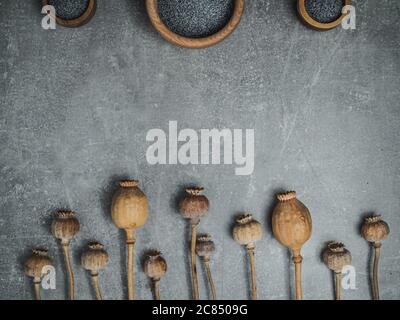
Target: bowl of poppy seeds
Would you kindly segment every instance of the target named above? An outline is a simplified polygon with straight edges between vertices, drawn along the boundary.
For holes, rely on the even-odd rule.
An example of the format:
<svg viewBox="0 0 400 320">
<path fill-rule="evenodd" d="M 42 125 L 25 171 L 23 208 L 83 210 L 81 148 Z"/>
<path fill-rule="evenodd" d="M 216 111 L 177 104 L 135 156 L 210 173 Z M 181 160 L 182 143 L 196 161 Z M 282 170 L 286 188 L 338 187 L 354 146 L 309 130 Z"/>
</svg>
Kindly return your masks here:
<svg viewBox="0 0 400 320">
<path fill-rule="evenodd" d="M 53 6 L 55 10 L 56 22 L 60 25 L 67 27 L 78 27 L 83 25 L 87 23 L 93 16 L 95 12 L 96 8 L 96 0 L 42 0 L 42 6 L 48 5 Z"/>
<path fill-rule="evenodd" d="M 298 0 L 297 5 L 299 14 L 304 22 L 311 27 L 315 29 L 322 30 L 328 30 L 337 27 L 342 21 L 346 14 L 343 14 L 342 11 L 343 7 L 347 5 L 351 5 L 351 0 Z"/>
<path fill-rule="evenodd" d="M 223 40 L 232 33 L 239 23 L 244 10 L 245 0 L 146 0 L 146 7 L 151 22 L 157 31 L 168 41 L 174 44 L 189 48 L 202 48 L 211 46 Z"/>
</svg>

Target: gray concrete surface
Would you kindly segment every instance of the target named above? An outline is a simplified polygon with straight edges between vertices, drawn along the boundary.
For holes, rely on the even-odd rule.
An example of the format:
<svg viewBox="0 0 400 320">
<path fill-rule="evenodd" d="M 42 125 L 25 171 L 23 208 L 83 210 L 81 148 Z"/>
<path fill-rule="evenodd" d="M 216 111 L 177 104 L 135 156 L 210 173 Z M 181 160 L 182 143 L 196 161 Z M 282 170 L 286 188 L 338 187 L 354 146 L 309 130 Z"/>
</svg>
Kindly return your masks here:
<svg viewBox="0 0 400 320">
<path fill-rule="evenodd" d="M 32 299 L 31 281 L 24 275 L 21 265 L 31 247 L 47 246 L 57 266 L 57 290 L 43 292 L 43 299 L 63 299 L 65 286 L 61 251 L 49 231 L 50 214 L 60 207 L 78 211 L 83 230 L 72 244 L 77 299 L 93 299 L 88 274 L 79 266 L 79 255 L 87 241 L 95 239 L 104 243 L 110 254 L 110 263 L 100 279 L 105 299 L 120 299 L 126 297 L 123 236 L 112 224 L 109 217 L 110 201 L 117 180 L 122 177 L 139 178 L 150 200 L 151 214 L 147 225 L 138 232 L 136 290 L 138 299 L 151 299 L 149 283 L 141 268 L 141 255 L 148 249 L 159 248 L 169 263 L 169 272 L 161 284 L 162 298 L 190 299 L 187 252 L 187 225 L 176 211 L 176 200 L 185 185 L 202 184 L 211 203 L 211 211 L 198 228 L 214 236 L 217 248 L 212 266 L 219 298 L 244 299 L 249 297 L 245 253 L 231 238 L 231 227 L 234 215 L 249 210 L 263 223 L 265 234 L 255 250 L 260 299 L 289 299 L 293 272 L 287 251 L 272 237 L 269 218 L 276 191 L 294 188 L 312 213 L 314 225 L 312 238 L 304 247 L 303 287 L 305 299 L 332 299 L 332 275 L 321 262 L 320 255 L 326 241 L 336 239 L 344 242 L 352 253 L 357 273 L 357 289 L 343 292 L 344 299 L 369 299 L 368 272 L 369 246 L 359 235 L 360 220 L 368 212 L 381 212 L 393 231 L 383 246 L 380 274 L 381 296 L 386 299 L 400 299 L 400 197 L 400 75 L 400 4 L 396 1 L 357 0 L 357 28 L 354 32 L 337 29 L 323 33 L 303 27 L 296 15 L 293 0 L 248 1 L 244 17 L 238 29 L 228 40 L 210 49 L 193 51 L 170 45 L 157 34 L 149 23 L 142 0 L 99 0 L 98 10 L 92 21 L 80 29 L 42 30 L 39 1 L 0 1 L 0 171 L 0 299 Z M 231 165 L 149 165 L 144 157 L 149 143 L 145 141 L 146 132 L 153 128 L 167 129 L 169 120 L 177 120 L 180 128 L 255 128 L 256 150 L 255 170 L 251 176 L 235 176 Z M 200 298 L 207 298 L 204 273 L 199 272 Z"/>
</svg>

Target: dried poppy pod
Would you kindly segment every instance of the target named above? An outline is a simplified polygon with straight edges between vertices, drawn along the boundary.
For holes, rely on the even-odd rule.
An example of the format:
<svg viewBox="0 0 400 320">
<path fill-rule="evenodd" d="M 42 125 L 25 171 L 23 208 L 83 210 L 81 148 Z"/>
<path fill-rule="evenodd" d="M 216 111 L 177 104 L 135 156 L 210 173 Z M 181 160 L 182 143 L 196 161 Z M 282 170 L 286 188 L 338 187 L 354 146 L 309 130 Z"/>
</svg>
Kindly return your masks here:
<svg viewBox="0 0 400 320">
<path fill-rule="evenodd" d="M 96 242 L 88 243 L 88 250 L 84 251 L 81 257 L 81 264 L 86 270 L 90 271 L 92 282 L 96 295 L 96 300 L 102 300 L 102 296 L 99 283 L 98 276 L 98 271 L 106 266 L 108 262 L 108 253 L 104 250 L 104 246 L 100 243 Z"/>
<path fill-rule="evenodd" d="M 190 219 L 192 224 L 198 224 L 201 217 L 205 216 L 208 212 L 209 208 L 209 201 L 207 197 L 202 194 L 205 188 L 199 187 L 186 188 L 186 196 L 182 200 L 179 205 L 180 211 L 182 215 L 185 219 Z"/>
<path fill-rule="evenodd" d="M 374 300 L 379 300 L 380 298 L 379 288 L 378 273 L 379 257 L 380 259 L 381 241 L 386 239 L 390 232 L 389 226 L 386 222 L 382 220 L 381 215 L 373 215 L 365 218 L 364 223 L 362 226 L 361 231 L 362 236 L 369 242 L 371 243 L 374 249 L 373 277 L 372 282 L 372 288 L 373 296 Z"/>
<path fill-rule="evenodd" d="M 119 182 L 120 188 L 113 197 L 111 211 L 113 223 L 120 229 L 125 229 L 127 241 L 126 241 L 128 253 L 127 255 L 128 263 L 127 271 L 128 275 L 128 296 L 129 300 L 134 300 L 134 272 L 133 268 L 134 262 L 134 246 L 136 241 L 135 236 L 135 230 L 141 227 L 146 223 L 148 215 L 148 200 L 146 196 L 138 186 L 139 181 L 135 180 L 125 180 Z"/>
<path fill-rule="evenodd" d="M 80 230 L 80 225 L 78 221 L 75 216 L 75 212 L 71 211 L 59 211 L 55 214 L 55 218 L 53 221 L 51 226 L 52 232 L 55 237 L 60 240 L 62 244 L 68 244 Z"/>
<path fill-rule="evenodd" d="M 340 300 L 341 296 L 341 276 L 343 267 L 351 264 L 351 255 L 349 251 L 345 247 L 342 243 L 336 242 L 330 242 L 327 246 L 323 253 L 323 260 L 327 267 L 335 273 L 335 288 L 336 300 Z"/>
<path fill-rule="evenodd" d="M 210 266 L 210 256 L 214 253 L 215 249 L 215 245 L 210 235 L 206 234 L 205 235 L 201 235 L 197 238 L 196 247 L 196 252 L 198 256 L 202 258 L 204 265 L 204 267 L 206 271 L 207 277 L 211 291 L 212 300 L 216 300 L 216 292 L 215 287 L 212 276 Z"/>
<path fill-rule="evenodd" d="M 385 239 L 386 239 L 390 232 L 389 226 L 386 222 L 382 220 L 381 215 L 376 215 L 374 216 L 370 216 L 365 218 L 364 224 L 362 226 L 361 232 L 363 237 L 369 242 L 374 243 L 378 243 Z"/>
<path fill-rule="evenodd" d="M 32 254 L 28 258 L 25 263 L 24 267 L 26 275 L 33 278 L 34 287 L 35 293 L 35 300 L 41 300 L 40 289 L 41 282 L 43 275 L 43 269 L 48 266 L 53 266 L 53 261 L 48 255 L 48 250 L 39 248 L 32 250 Z"/>
<path fill-rule="evenodd" d="M 201 257 L 205 260 L 210 260 L 210 256 L 214 253 L 215 249 L 215 245 L 210 235 L 209 234 L 205 234 L 203 235 L 199 235 L 197 238 L 196 247 L 196 251 L 197 255 Z"/>
<path fill-rule="evenodd" d="M 144 264 L 144 270 L 146 274 L 152 280 L 154 299 L 156 300 L 160 300 L 160 285 L 159 283 L 161 278 L 166 274 L 167 270 L 167 264 L 165 260 L 159 251 L 152 251 L 147 253 Z"/>
<path fill-rule="evenodd" d="M 53 236 L 59 240 L 60 240 L 63 251 L 68 277 L 69 288 L 69 292 L 70 300 L 74 300 L 74 278 L 72 270 L 71 265 L 69 254 L 69 246 L 70 242 L 79 231 L 80 227 L 79 221 L 75 218 L 75 213 L 71 211 L 59 211 L 55 214 L 55 218 L 52 223 L 51 228 Z"/>
<path fill-rule="evenodd" d="M 186 195 L 179 204 L 179 208 L 180 212 L 184 218 L 190 220 L 191 228 L 191 276 L 192 282 L 193 296 L 194 300 L 198 300 L 198 285 L 196 265 L 196 254 L 195 250 L 196 246 L 196 225 L 200 222 L 200 218 L 204 216 L 208 213 L 209 207 L 209 201 L 206 196 L 202 195 L 204 188 L 199 187 L 186 188 Z"/>
<path fill-rule="evenodd" d="M 275 238 L 283 245 L 289 248 L 293 254 L 293 260 L 295 267 L 296 300 L 302 300 L 301 277 L 301 262 L 302 264 L 301 248 L 306 241 L 311 237 L 312 227 L 312 222 L 310 213 L 306 206 L 296 198 L 296 192 L 290 191 L 277 195 L 278 202 L 273 211 L 272 218 L 272 228 Z"/>
<path fill-rule="evenodd" d="M 255 259 L 254 255 L 255 247 L 255 242 L 261 239 L 262 235 L 262 229 L 261 225 L 258 221 L 254 220 L 251 214 L 246 214 L 237 218 L 236 223 L 233 229 L 233 237 L 235 241 L 242 245 L 246 246 L 247 252 L 249 257 L 252 292 L 252 299 L 257 300 L 256 274 L 255 267 Z"/>
</svg>

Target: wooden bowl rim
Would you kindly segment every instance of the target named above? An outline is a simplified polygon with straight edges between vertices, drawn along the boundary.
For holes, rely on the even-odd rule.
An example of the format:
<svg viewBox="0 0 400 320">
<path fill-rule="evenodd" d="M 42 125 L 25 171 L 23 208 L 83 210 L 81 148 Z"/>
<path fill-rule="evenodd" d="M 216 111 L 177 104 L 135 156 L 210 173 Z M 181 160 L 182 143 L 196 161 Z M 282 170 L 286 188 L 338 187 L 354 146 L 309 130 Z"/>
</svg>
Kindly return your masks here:
<svg viewBox="0 0 400 320">
<path fill-rule="evenodd" d="M 64 19 L 57 16 L 55 17 L 56 23 L 60 25 L 66 27 L 79 27 L 89 22 L 92 17 L 94 16 L 96 9 L 96 0 L 89 0 L 89 2 L 86 11 L 80 16 L 74 19 Z M 42 0 L 42 6 L 50 5 L 49 4 L 49 0 Z"/>
<path fill-rule="evenodd" d="M 173 44 L 187 48 L 196 49 L 204 48 L 212 46 L 222 41 L 230 35 L 237 27 L 244 12 L 245 0 L 235 0 L 234 10 L 230 19 L 222 29 L 215 33 L 209 36 L 198 38 L 186 37 L 178 34 L 169 29 L 161 19 L 159 15 L 157 6 L 158 0 L 146 0 L 146 7 L 151 22 L 153 26 L 160 34 L 164 39 Z"/>
<path fill-rule="evenodd" d="M 297 5 L 298 11 L 301 17 L 304 21 L 306 23 L 313 28 L 320 30 L 329 30 L 334 28 L 337 27 L 348 14 L 343 14 L 337 19 L 331 22 L 327 23 L 322 23 L 317 21 L 310 16 L 307 11 L 305 7 L 305 1 L 307 0 L 298 0 Z M 352 4 L 352 0 L 344 0 L 345 4 L 346 7 L 346 5 L 350 5 Z"/>
</svg>

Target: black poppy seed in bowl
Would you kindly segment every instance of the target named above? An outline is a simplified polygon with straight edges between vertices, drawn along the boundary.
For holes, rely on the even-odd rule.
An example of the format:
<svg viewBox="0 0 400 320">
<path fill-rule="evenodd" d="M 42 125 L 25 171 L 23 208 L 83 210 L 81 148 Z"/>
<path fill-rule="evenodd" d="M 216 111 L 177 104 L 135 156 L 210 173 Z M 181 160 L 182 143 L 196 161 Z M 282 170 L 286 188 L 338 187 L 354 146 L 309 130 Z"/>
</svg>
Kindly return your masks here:
<svg viewBox="0 0 400 320">
<path fill-rule="evenodd" d="M 67 20 L 70 20 L 78 18 L 84 14 L 87 9 L 89 4 L 89 0 L 49 0 L 49 5 L 51 5 L 55 7 L 57 17 Z"/>
<path fill-rule="evenodd" d="M 339 19 L 342 14 L 342 9 L 345 4 L 344 0 L 305 0 L 305 7 L 308 14 L 315 20 L 321 23 L 329 23 Z"/>
<path fill-rule="evenodd" d="M 175 33 L 185 37 L 198 38 L 206 37 L 216 33 L 222 29 L 228 22 L 233 14 L 234 6 L 234 0 L 158 0 L 158 11 L 161 19 L 169 29 Z"/>
</svg>

